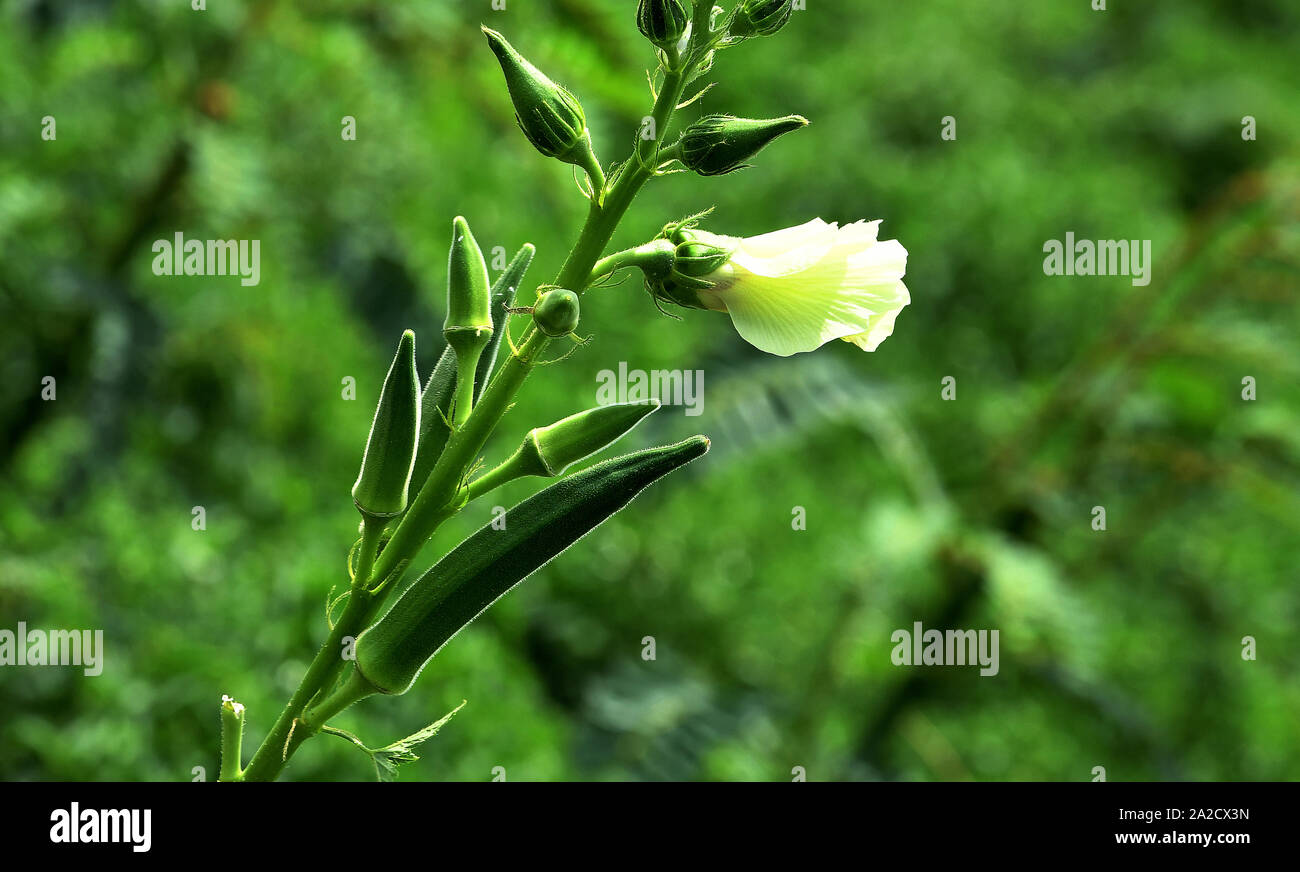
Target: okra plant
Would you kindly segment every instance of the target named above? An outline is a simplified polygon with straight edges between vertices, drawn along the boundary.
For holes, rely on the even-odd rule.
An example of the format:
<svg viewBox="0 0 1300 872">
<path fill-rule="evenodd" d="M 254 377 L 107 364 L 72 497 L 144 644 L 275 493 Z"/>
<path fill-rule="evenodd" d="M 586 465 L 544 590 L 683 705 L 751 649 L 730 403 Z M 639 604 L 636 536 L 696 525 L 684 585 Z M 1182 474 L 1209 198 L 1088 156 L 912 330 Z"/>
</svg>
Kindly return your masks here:
<svg viewBox="0 0 1300 872">
<path fill-rule="evenodd" d="M 360 515 L 359 533 L 345 559 L 350 585 L 332 606 L 330 633 L 290 699 L 245 767 L 241 751 L 245 708 L 228 696 L 221 701 L 222 781 L 275 780 L 301 744 L 323 732 L 343 737 L 370 754 L 381 777 L 391 775 L 447 718 L 400 741 L 375 749 L 329 723 L 340 711 L 368 697 L 406 693 L 441 647 L 506 592 L 633 500 L 640 491 L 709 450 L 704 436 L 611 459 L 570 475 L 570 467 L 611 445 L 657 408 L 657 402 L 596 407 L 530 430 L 504 462 L 480 474 L 481 451 L 532 370 L 576 342 L 585 292 L 623 270 L 639 270 L 654 304 L 727 312 L 740 336 L 764 352 L 786 357 L 840 338 L 871 352 L 892 332 L 897 314 L 910 300 L 902 280 L 907 253 L 897 241 L 877 241 L 878 221 L 839 225 L 818 220 L 751 238 L 730 237 L 700 228 L 707 211 L 669 221 L 647 242 L 606 256 L 606 248 L 635 195 L 652 179 L 676 172 L 716 175 L 737 171 L 773 140 L 808 124 L 800 115 L 757 120 L 710 113 L 669 137 L 675 113 L 693 104 L 710 86 L 701 82 L 723 50 L 774 35 L 791 19 L 792 0 L 742 0 L 729 10 L 705 0 L 639 0 L 635 24 L 652 45 L 657 68 L 650 78 L 653 107 L 625 160 L 607 164 L 599 158 L 579 100 L 527 60 L 502 34 L 483 27 L 488 46 L 499 63 L 522 132 L 543 156 L 572 164 L 581 175 L 588 216 L 557 277 L 536 287 L 530 306 L 515 300 L 535 250 L 525 243 L 494 285 L 466 219 L 452 220 L 442 354 L 422 386 L 416 367 L 415 332 L 404 331 L 384 382 L 351 496 Z M 484 526 L 411 581 L 407 575 L 438 525 L 501 484 L 527 475 L 557 480 L 506 512 L 504 529 Z"/>
</svg>

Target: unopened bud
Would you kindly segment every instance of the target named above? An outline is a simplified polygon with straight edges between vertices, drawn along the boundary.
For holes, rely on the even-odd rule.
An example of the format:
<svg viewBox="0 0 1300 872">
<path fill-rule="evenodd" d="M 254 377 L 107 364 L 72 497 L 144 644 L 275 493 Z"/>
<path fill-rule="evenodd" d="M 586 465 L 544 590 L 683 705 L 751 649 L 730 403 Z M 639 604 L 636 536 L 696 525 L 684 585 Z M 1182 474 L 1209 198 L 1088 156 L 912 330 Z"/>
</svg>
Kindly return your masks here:
<svg viewBox="0 0 1300 872">
<path fill-rule="evenodd" d="M 682 134 L 680 140 L 680 159 L 686 167 L 703 176 L 722 175 L 750 166 L 746 162 L 779 136 L 806 126 L 808 121 L 797 114 L 777 119 L 747 119 L 724 115 L 709 115 L 691 124 Z"/>
<path fill-rule="evenodd" d="M 497 32 L 484 27 L 483 31 L 501 66 L 516 113 L 517 122 L 527 138 L 544 155 L 582 166 L 588 163 L 590 140 L 582 107 L 574 95 L 553 81 L 523 57 Z"/>
<path fill-rule="evenodd" d="M 729 28 L 730 35 L 741 38 L 757 36 L 771 36 L 780 30 L 788 21 L 792 14 L 793 0 L 745 0 L 737 10 Z"/>
<path fill-rule="evenodd" d="M 642 35 L 658 48 L 666 50 L 677 44 L 686 30 L 689 19 L 688 14 L 679 0 L 640 0 L 637 11 L 637 26 Z"/>
</svg>

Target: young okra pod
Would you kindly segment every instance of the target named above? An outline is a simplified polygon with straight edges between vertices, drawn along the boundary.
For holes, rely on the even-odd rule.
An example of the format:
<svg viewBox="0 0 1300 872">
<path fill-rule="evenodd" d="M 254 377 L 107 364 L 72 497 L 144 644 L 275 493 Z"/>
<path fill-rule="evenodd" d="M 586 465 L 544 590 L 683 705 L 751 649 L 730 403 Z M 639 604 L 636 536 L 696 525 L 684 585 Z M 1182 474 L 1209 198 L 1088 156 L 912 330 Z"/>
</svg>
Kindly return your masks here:
<svg viewBox="0 0 1300 872">
<path fill-rule="evenodd" d="M 526 435 L 518 449 L 502 464 L 474 480 L 469 486 L 466 496 L 468 502 L 510 481 L 527 476 L 555 477 L 563 473 L 567 468 L 609 446 L 635 427 L 640 421 L 660 407 L 658 399 L 643 403 L 627 403 L 599 406 L 568 417 L 546 427 L 533 429 Z"/>
<path fill-rule="evenodd" d="M 351 492 L 355 503 L 364 518 L 381 520 L 401 514 L 407 507 L 408 489 L 414 463 L 421 416 L 419 383 L 415 360 L 414 333 L 408 329 L 402 335 L 397 352 L 386 376 L 368 438 L 359 474 Z"/>
<path fill-rule="evenodd" d="M 456 354 L 457 364 L 453 423 L 460 425 L 467 418 L 473 405 L 475 376 L 479 359 L 492 336 L 491 298 L 486 261 L 464 217 L 454 218 L 448 270 L 448 306 L 443 335 Z"/>
<path fill-rule="evenodd" d="M 505 593 L 622 508 L 650 484 L 708 451 L 709 441 L 701 435 L 673 445 L 649 449 L 607 461 L 554 484 L 506 512 L 504 530 L 488 524 L 458 546 L 408 588 L 383 617 L 360 635 L 355 644 L 356 667 L 361 677 L 379 692 L 398 695 L 408 690 L 428 662 L 457 633 Z"/>
</svg>

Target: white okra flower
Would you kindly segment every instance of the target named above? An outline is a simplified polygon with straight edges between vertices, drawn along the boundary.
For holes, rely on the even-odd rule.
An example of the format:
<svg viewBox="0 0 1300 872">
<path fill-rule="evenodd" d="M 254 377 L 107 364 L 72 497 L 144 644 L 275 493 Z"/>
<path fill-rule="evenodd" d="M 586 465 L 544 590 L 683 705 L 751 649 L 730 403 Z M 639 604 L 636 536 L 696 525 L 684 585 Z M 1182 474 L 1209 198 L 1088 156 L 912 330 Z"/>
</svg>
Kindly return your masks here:
<svg viewBox="0 0 1300 872">
<path fill-rule="evenodd" d="M 685 306 L 728 312 L 740 336 L 761 350 L 781 357 L 813 350 L 831 340 L 842 339 L 871 352 L 892 333 L 898 312 L 911 301 L 903 280 L 908 253 L 898 241 L 877 239 L 879 221 L 860 221 L 843 226 L 818 220 L 754 237 L 738 238 L 683 227 L 670 234 L 677 253 L 673 274 L 658 287 L 660 297 Z"/>
</svg>

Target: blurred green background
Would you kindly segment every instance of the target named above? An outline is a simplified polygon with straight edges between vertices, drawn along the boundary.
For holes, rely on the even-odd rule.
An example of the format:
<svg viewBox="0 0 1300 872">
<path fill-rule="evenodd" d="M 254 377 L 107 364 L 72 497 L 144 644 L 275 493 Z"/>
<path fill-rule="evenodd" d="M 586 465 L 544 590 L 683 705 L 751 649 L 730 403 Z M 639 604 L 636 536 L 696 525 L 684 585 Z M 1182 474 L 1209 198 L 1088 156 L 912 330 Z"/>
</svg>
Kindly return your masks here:
<svg viewBox="0 0 1300 872">
<path fill-rule="evenodd" d="M 703 370 L 704 415 L 665 407 L 621 447 L 708 434 L 714 452 L 665 482 L 496 605 L 442 652 L 407 696 L 367 701 L 337 720 L 376 747 L 412 732 L 466 699 L 468 704 L 403 773 L 404 779 L 487 780 L 499 765 L 510 780 L 695 779 L 856 779 L 1089 780 L 1100 765 L 1111 779 L 1299 779 L 1300 321 L 1298 314 L 1300 9 L 1290 0 L 1112 3 L 1101 13 L 1084 0 L 1008 4 L 809 1 L 782 33 L 720 54 L 703 101 L 680 114 L 806 115 L 813 125 L 765 150 L 751 170 L 721 179 L 671 175 L 641 193 L 615 243 L 644 242 L 666 221 L 715 205 L 707 229 L 744 236 L 807 221 L 875 218 L 908 249 L 912 303 L 877 353 L 839 343 L 788 360 L 762 356 L 712 312 L 664 318 L 634 282 L 588 295 L 582 328 L 595 341 L 531 379 L 485 455 L 499 460 L 526 429 L 593 404 L 601 368 Z M 416 329 L 423 372 L 439 349 L 450 218 L 464 213 L 485 250 L 537 244 L 532 284 L 554 277 L 586 212 L 569 167 L 539 158 L 516 128 L 499 71 L 477 28 L 486 21 L 583 100 L 601 157 L 622 159 L 648 106 L 649 49 L 634 28 L 632 0 L 423 2 L 215 3 L 196 13 L 186 3 L 22 0 L 0 4 L 0 627 L 103 628 L 106 666 L 96 679 L 69 668 L 0 668 L 0 779 L 122 780 L 216 779 L 219 697 L 229 692 L 249 707 L 249 744 L 261 740 L 325 634 L 324 605 L 357 527 L 349 495 L 380 383 L 401 328 Z M 892 666 L 890 634 L 919 620 L 927 627 L 999 629 L 1001 672 Z M 153 276 L 150 244 L 180 230 L 190 239 L 261 239 L 261 281 Z M 1080 238 L 1153 240 L 1153 280 L 1044 276 L 1042 244 L 1070 231 Z M 299 780 L 373 778 L 366 757 L 334 738 L 307 743 L 285 773 Z M 523 483 L 470 508 L 437 534 L 425 563 L 536 487 Z M 57 401 L 40 399 L 43 377 L 57 379 Z M 356 117 L 357 141 L 339 137 L 345 115 Z M 1092 507 L 1106 507 L 1107 531 L 1092 530 Z M 1241 658 L 1243 636 L 1257 639 L 1258 660 Z M 208 529 L 191 530 L 191 507 L 202 505 Z M 40 139 L 44 116 L 56 118 L 57 140 Z M 794 506 L 807 510 L 807 530 L 791 530 Z M 344 377 L 356 378 L 357 401 L 341 399 Z M 1245 115 L 1257 119 L 1257 140 L 1240 136 Z M 656 639 L 657 660 L 641 659 L 644 636 Z M 949 114 L 958 138 L 939 138 Z"/>
</svg>

